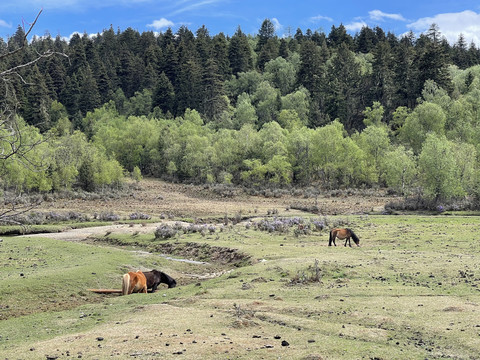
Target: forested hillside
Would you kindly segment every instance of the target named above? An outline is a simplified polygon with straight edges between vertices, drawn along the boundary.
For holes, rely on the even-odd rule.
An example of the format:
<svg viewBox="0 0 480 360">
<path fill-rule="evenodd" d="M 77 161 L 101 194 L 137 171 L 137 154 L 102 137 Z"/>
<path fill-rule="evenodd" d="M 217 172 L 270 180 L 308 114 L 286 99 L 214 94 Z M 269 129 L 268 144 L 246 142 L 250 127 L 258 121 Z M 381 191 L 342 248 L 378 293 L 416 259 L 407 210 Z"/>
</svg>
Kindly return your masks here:
<svg viewBox="0 0 480 360">
<path fill-rule="evenodd" d="M 283 187 L 316 185 L 323 189 L 373 187 L 386 187 L 402 195 L 419 195 L 437 205 L 469 198 L 469 206 L 476 206 L 480 189 L 478 152 L 480 147 L 480 50 L 461 36 L 454 45 L 448 44 L 435 25 L 417 38 L 411 33 L 400 38 L 379 28 L 364 28 L 352 37 L 342 25 L 332 27 L 329 33 L 296 30 L 295 36 L 277 38 L 272 21 L 265 20 L 255 36 L 245 34 L 239 27 L 231 38 L 221 33 L 212 36 L 205 26 L 194 32 L 183 26 L 174 34 L 170 29 L 162 33 L 106 30 L 94 37 L 75 35 L 67 42 L 59 37 L 34 38 L 24 50 L 0 61 L 0 70 L 27 63 L 40 52 L 50 49 L 69 56 L 53 56 L 18 70 L 19 76 L 2 83 L 2 107 L 15 106 L 24 139 L 39 145 L 25 156 L 31 164 L 42 164 L 34 169 L 12 156 L 2 160 L 1 179 L 3 187 L 24 191 L 49 191 L 80 187 L 88 191 L 120 183 L 126 171 L 138 179 L 141 174 L 179 181 Z M 7 42 L 0 40 L 0 54 L 14 51 L 23 45 L 24 33 L 21 27 Z"/>
</svg>

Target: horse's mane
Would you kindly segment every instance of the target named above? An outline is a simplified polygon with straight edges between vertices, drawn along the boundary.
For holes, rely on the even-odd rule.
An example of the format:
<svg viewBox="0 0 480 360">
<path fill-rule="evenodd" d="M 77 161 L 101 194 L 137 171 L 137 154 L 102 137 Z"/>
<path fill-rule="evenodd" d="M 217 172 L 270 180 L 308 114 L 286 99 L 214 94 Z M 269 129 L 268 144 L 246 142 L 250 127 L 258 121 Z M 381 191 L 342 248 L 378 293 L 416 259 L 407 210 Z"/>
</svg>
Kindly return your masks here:
<svg viewBox="0 0 480 360">
<path fill-rule="evenodd" d="M 360 240 L 358 237 L 352 230 L 347 228 L 347 229 L 351 234 L 352 238 L 357 245 L 359 244 Z"/>
</svg>

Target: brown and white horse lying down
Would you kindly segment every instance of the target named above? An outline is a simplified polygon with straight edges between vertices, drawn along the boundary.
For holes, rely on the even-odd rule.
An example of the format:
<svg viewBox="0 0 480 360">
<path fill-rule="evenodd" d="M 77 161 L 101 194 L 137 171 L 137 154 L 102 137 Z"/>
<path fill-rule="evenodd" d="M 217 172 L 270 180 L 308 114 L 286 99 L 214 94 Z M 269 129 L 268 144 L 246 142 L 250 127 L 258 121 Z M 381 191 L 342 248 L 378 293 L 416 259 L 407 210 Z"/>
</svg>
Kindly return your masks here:
<svg viewBox="0 0 480 360">
<path fill-rule="evenodd" d="M 144 272 L 139 270 L 136 272 L 129 272 L 123 276 L 122 285 L 122 295 L 127 295 L 135 292 L 147 293 L 147 289 L 151 289 L 151 292 L 155 292 L 157 288 L 160 283 L 164 283 L 168 285 L 168 288 L 172 288 L 176 286 L 176 281 L 168 275 L 162 272 L 155 270 Z"/>
<path fill-rule="evenodd" d="M 147 281 L 145 275 L 139 270 L 136 272 L 129 272 L 123 275 L 122 284 L 122 295 L 128 295 L 134 293 L 147 293 Z"/>
</svg>

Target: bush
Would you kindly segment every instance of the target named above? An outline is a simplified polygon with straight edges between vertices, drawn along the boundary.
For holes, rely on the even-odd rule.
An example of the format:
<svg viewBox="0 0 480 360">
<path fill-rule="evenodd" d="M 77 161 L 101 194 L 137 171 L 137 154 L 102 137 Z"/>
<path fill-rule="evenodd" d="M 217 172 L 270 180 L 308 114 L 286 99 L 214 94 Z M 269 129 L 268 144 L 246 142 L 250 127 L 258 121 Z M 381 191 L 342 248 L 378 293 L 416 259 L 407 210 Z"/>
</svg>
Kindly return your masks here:
<svg viewBox="0 0 480 360">
<path fill-rule="evenodd" d="M 22 214 L 18 215 L 11 219 L 13 221 L 20 224 L 25 225 L 42 225 L 69 221 L 84 222 L 91 220 L 87 215 L 72 211 L 64 213 L 60 213 L 52 211 L 48 212 L 40 212 L 34 211 L 27 214 Z"/>
<path fill-rule="evenodd" d="M 130 214 L 129 218 L 131 219 L 129 220 L 147 220 L 151 219 L 151 216 L 149 215 L 137 212 Z"/>
<path fill-rule="evenodd" d="M 177 230 L 174 228 L 168 225 L 163 225 L 161 226 L 156 228 L 155 233 L 154 231 L 155 239 L 156 240 L 163 240 L 175 237 L 177 234 Z"/>
<path fill-rule="evenodd" d="M 120 216 L 111 212 L 103 212 L 99 214 L 95 213 L 93 218 L 101 221 L 116 221 L 120 220 Z"/>
<path fill-rule="evenodd" d="M 321 283 L 322 277 L 323 276 L 322 271 L 319 266 L 319 261 L 315 258 L 314 266 L 310 265 L 306 270 L 297 271 L 297 273 L 290 281 L 290 285 L 298 285 L 312 283 Z"/>
</svg>

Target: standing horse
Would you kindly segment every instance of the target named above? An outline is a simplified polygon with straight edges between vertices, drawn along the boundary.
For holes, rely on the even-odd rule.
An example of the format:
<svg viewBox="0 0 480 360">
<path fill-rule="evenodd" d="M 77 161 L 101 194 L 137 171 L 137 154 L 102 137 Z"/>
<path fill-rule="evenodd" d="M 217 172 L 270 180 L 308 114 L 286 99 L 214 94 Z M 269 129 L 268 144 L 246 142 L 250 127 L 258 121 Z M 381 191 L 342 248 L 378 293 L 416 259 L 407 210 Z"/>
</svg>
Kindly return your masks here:
<svg viewBox="0 0 480 360">
<path fill-rule="evenodd" d="M 344 246 L 346 247 L 348 241 L 350 248 L 351 246 L 350 238 L 352 238 L 357 246 L 361 246 L 359 244 L 360 241 L 356 234 L 350 229 L 346 228 L 335 228 L 330 231 L 329 242 L 329 246 L 332 246 L 332 242 L 334 246 L 336 246 L 335 241 L 336 237 L 342 240 L 345 239 L 345 243 Z"/>
<path fill-rule="evenodd" d="M 123 275 L 122 284 L 122 295 L 128 295 L 133 292 L 137 293 L 141 292 L 142 293 L 147 293 L 147 281 L 145 275 L 139 270 L 136 272 L 130 272 Z"/>
<path fill-rule="evenodd" d="M 172 288 L 176 286 L 176 281 L 168 275 L 160 271 L 154 269 L 154 270 L 146 272 L 144 272 L 144 274 L 146 278 L 147 283 L 147 287 L 149 290 L 150 288 L 152 293 L 155 292 L 157 288 L 160 283 L 164 283 L 168 285 L 168 288 Z"/>
</svg>

